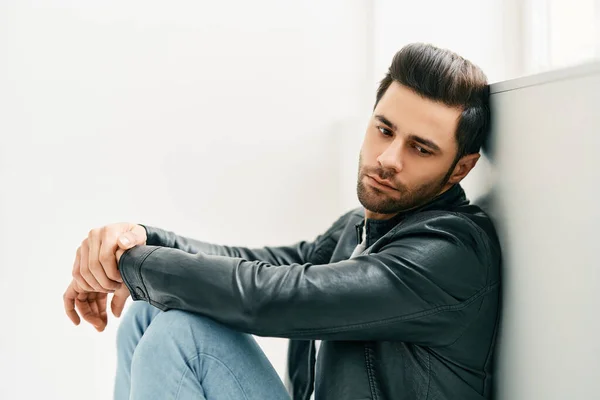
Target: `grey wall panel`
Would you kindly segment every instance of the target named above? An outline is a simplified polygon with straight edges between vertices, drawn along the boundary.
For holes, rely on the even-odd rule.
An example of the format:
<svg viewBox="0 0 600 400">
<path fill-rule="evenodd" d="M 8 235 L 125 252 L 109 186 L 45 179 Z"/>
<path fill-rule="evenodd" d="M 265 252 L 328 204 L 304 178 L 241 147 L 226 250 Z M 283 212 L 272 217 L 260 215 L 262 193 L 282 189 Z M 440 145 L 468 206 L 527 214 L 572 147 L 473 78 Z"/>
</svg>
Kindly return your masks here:
<svg viewBox="0 0 600 400">
<path fill-rule="evenodd" d="M 503 302 L 503 315 L 497 355 L 498 373 L 496 380 L 498 399 L 507 400 L 600 399 L 600 234 L 600 64 L 591 64 L 497 84 L 492 87 L 492 107 L 494 115 L 495 172 L 497 179 L 494 191 L 495 209 L 505 251 Z"/>
</svg>

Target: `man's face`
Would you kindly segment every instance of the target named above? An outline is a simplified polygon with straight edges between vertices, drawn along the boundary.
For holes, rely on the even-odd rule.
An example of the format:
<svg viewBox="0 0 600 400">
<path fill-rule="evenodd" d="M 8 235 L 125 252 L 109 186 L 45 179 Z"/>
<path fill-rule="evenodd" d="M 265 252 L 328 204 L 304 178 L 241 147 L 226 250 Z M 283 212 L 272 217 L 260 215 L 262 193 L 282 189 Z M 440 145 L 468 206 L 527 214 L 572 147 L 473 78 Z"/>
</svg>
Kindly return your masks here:
<svg viewBox="0 0 600 400">
<path fill-rule="evenodd" d="M 368 218 L 384 219 L 398 213 L 421 205 L 449 188 L 453 184 L 448 182 L 453 169 L 457 148 L 455 134 L 461 110 L 426 99 L 404 86 L 394 81 L 389 87 L 377 105 L 370 120 L 360 153 L 357 191 L 360 202 L 365 207 Z"/>
</svg>

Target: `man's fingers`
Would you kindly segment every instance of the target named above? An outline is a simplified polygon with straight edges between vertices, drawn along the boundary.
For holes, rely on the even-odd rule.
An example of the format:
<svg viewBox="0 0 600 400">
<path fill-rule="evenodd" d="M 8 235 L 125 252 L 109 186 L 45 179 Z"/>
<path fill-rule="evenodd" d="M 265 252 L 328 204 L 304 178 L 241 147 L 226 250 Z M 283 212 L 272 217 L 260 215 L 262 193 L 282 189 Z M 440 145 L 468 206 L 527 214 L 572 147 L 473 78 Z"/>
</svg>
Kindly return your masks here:
<svg viewBox="0 0 600 400">
<path fill-rule="evenodd" d="M 100 252 L 102 241 L 102 234 L 100 229 L 92 229 L 88 236 L 89 254 L 88 259 L 89 269 L 92 274 L 103 290 L 102 291 L 116 290 L 118 283 L 108 278 L 107 274 L 104 267 L 100 261 Z"/>
<path fill-rule="evenodd" d="M 115 255 L 118 247 L 114 232 L 112 234 L 109 229 L 105 229 L 103 234 L 99 252 L 99 260 L 108 278 L 115 283 L 113 290 L 115 290 L 120 286 L 119 284 L 123 282 L 119 272 Z"/>
<path fill-rule="evenodd" d="M 75 309 L 75 301 L 77 294 L 74 290 L 72 283 L 67 289 L 63 297 L 65 311 L 70 320 L 76 325 L 79 325 L 80 321 L 80 317 Z"/>
<path fill-rule="evenodd" d="M 80 314 L 83 319 L 95 327 L 97 330 L 102 331 L 105 325 L 104 325 L 102 320 L 99 315 L 93 312 L 90 302 L 87 300 L 80 300 L 79 298 L 75 300 L 76 307 Z"/>
<path fill-rule="evenodd" d="M 122 285 L 114 294 L 111 301 L 111 311 L 115 317 L 120 317 L 124 308 L 127 299 L 130 295 L 129 290 L 125 284 Z"/>
<path fill-rule="evenodd" d="M 99 294 L 96 300 L 99 312 L 99 315 L 105 326 L 107 326 L 106 325 L 108 321 L 107 314 L 106 306 L 107 308 L 107 294 L 103 293 L 104 294 Z"/>
<path fill-rule="evenodd" d="M 72 275 L 75 280 L 79 286 L 80 287 L 84 290 L 87 291 L 93 291 L 93 289 L 83 278 L 80 272 L 81 249 L 81 247 L 80 246 L 77 250 L 75 260 L 73 266 Z"/>
<path fill-rule="evenodd" d="M 98 329 L 102 326 L 102 321 L 98 314 L 96 303 L 96 298 L 98 293 L 94 292 L 88 293 L 82 292 L 77 295 L 76 301 L 76 307 L 84 320 L 88 322 Z"/>
<path fill-rule="evenodd" d="M 85 292 L 78 286 L 77 282 L 73 280 L 67 289 L 63 297 L 65 310 L 68 316 L 75 325 L 79 325 L 81 321 L 80 315 L 85 320 L 91 324 L 99 331 L 103 331 L 107 324 L 106 311 L 106 293 Z"/>
<path fill-rule="evenodd" d="M 94 326 L 98 331 L 102 332 L 107 325 L 106 303 L 107 293 L 97 293 L 92 297 L 88 300 L 91 309 L 94 315 L 98 317 L 100 324 Z"/>
<path fill-rule="evenodd" d="M 102 291 L 102 287 L 97 281 L 89 269 L 89 262 L 88 264 L 89 252 L 88 239 L 85 239 L 81 245 L 81 252 L 80 269 L 80 273 L 82 277 L 87 284 L 92 287 L 93 291 L 99 292 Z"/>
<path fill-rule="evenodd" d="M 97 298 L 97 293 L 90 293 L 87 301 L 88 301 L 92 314 L 95 315 L 99 316 L 100 315 L 97 302 L 96 300 Z"/>
<path fill-rule="evenodd" d="M 136 245 L 141 244 L 144 242 L 132 231 L 127 231 L 120 235 L 119 239 L 118 240 L 118 246 L 122 249 L 126 250 L 135 246 Z"/>
</svg>

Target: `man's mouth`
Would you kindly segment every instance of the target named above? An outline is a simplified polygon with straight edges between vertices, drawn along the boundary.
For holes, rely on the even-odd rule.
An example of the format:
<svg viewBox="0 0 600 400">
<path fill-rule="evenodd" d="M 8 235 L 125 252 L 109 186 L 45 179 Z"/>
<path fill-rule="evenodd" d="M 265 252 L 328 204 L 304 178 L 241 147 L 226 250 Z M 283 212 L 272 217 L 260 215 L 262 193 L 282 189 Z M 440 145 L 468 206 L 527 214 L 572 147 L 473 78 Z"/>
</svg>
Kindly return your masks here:
<svg viewBox="0 0 600 400">
<path fill-rule="evenodd" d="M 375 176 L 371 175 L 366 175 L 368 181 L 370 185 L 377 188 L 386 190 L 391 191 L 397 191 L 397 190 L 393 185 L 392 183 L 386 180 L 383 180 Z"/>
</svg>

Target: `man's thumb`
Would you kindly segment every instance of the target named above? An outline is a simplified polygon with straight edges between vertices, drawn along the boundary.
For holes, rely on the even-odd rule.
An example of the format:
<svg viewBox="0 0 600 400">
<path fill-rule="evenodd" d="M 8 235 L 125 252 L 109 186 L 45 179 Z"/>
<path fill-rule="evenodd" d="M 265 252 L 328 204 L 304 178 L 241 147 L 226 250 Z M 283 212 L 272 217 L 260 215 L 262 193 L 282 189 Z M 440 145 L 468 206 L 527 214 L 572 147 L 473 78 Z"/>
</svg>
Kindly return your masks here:
<svg viewBox="0 0 600 400">
<path fill-rule="evenodd" d="M 131 231 L 123 233 L 118 240 L 118 244 L 120 248 L 125 250 L 130 248 L 133 247 L 138 244 L 138 239 L 136 235 Z"/>
</svg>

